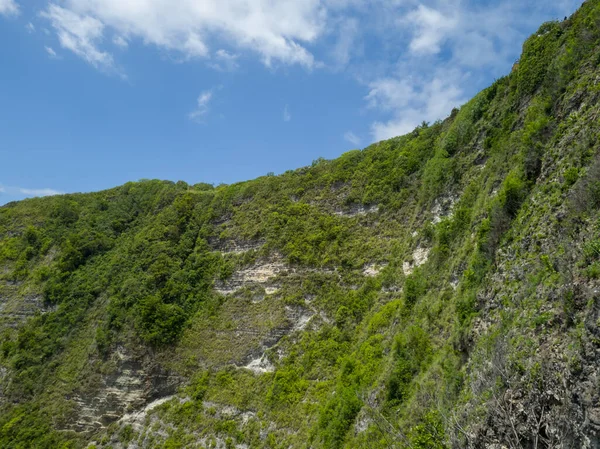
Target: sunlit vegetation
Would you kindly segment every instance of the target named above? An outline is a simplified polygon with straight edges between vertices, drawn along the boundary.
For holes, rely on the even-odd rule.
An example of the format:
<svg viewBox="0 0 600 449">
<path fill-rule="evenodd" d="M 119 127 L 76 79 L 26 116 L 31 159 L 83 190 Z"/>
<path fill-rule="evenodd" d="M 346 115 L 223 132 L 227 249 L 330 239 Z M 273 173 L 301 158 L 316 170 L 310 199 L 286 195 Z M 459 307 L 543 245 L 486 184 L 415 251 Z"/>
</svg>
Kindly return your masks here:
<svg viewBox="0 0 600 449">
<path fill-rule="evenodd" d="M 57 448 L 104 447 L 144 440 L 147 447 L 176 448 L 204 446 L 270 448 L 308 447 L 339 448 L 462 448 L 470 435 L 464 429 L 504 419 L 495 397 L 517 384 L 534 411 L 542 408 L 533 401 L 551 376 L 541 362 L 535 362 L 536 335 L 562 332 L 569 343 L 572 371 L 580 370 L 586 308 L 590 306 L 572 279 L 592 281 L 600 278 L 600 158 L 597 145 L 600 127 L 592 107 L 599 99 L 597 69 L 600 62 L 600 1 L 588 1 L 572 19 L 545 24 L 524 45 L 518 67 L 443 120 L 419 126 L 412 133 L 347 153 L 332 161 L 318 159 L 310 166 L 237 184 L 216 186 L 144 180 L 101 192 L 26 200 L 0 208 L 0 298 L 39 298 L 39 310 L 16 324 L 0 314 L 0 380 L 0 392 L 0 448 Z M 115 374 L 120 350 L 147 356 L 181 380 L 177 397 L 156 408 L 144 429 L 114 422 L 85 434 L 70 427 L 80 412 L 73 398 L 98 393 L 103 377 Z M 231 280 L 237 272 L 273 258 L 289 271 L 278 275 L 276 292 L 268 296 L 263 286 L 245 286 L 233 295 L 220 294 L 215 287 Z M 259 346 L 274 368 L 256 373 L 240 367 Z M 318 325 L 302 328 L 285 317 L 289 310 L 310 310 Z M 529 426 L 516 438 L 517 444 L 537 440 Z M 480 368 L 502 362 L 504 378 Z M 250 244 L 250 250 L 228 251 L 228 245 Z M 255 306 L 257 295 L 268 306 Z M 222 412 L 227 405 L 238 414 Z"/>
</svg>

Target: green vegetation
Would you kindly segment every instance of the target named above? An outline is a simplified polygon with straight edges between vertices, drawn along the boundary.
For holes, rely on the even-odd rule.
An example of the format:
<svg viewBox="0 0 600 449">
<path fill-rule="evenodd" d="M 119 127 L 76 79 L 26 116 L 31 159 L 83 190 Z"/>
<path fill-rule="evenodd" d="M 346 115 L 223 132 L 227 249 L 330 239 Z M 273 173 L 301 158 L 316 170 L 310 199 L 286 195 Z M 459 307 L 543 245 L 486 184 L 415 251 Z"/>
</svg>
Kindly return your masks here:
<svg viewBox="0 0 600 449">
<path fill-rule="evenodd" d="M 232 185 L 216 186 L 144 180 L 101 192 L 25 200 L 0 209 L 0 448 L 156 447 L 349 448 L 552 447 L 565 440 L 575 448 L 593 434 L 583 417 L 599 391 L 584 379 L 596 372 L 598 310 L 597 281 L 600 277 L 600 169 L 597 72 L 600 61 L 600 1 L 590 0 L 569 20 L 545 24 L 526 42 L 517 68 L 442 121 L 417 127 L 413 132 L 292 171 Z M 579 403 L 565 385 L 578 390 Z"/>
</svg>

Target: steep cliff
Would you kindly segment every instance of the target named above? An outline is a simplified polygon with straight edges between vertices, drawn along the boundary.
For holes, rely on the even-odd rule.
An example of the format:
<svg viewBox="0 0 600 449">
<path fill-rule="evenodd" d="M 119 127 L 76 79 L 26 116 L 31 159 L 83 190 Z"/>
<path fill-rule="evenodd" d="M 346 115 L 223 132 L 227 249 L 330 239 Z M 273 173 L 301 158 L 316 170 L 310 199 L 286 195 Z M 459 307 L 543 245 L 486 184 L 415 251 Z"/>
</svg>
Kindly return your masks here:
<svg viewBox="0 0 600 449">
<path fill-rule="evenodd" d="M 589 0 L 569 20 L 544 24 L 524 45 L 522 57 L 510 75 L 495 82 L 445 120 L 417 128 L 411 133 L 283 174 L 227 186 L 141 181 L 98 193 L 66 195 L 12 203 L 0 209 L 0 446 L 4 448 L 110 447 L 115 448 L 301 448 L 600 448 L 600 0 Z"/>
</svg>

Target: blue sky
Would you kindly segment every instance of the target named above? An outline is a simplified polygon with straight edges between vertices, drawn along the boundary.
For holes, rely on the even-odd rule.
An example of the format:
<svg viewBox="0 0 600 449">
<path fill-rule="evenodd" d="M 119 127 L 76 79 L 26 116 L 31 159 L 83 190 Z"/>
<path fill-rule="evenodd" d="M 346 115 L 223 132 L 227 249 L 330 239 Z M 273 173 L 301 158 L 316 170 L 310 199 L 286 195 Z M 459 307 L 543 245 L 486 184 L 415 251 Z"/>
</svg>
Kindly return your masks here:
<svg viewBox="0 0 600 449">
<path fill-rule="evenodd" d="M 522 41 L 546 20 L 561 19 L 575 10 L 581 1 L 511 0 L 77 0 L 0 0 L 0 204 L 30 196 L 99 190 L 142 178 L 181 180 L 189 182 L 230 183 L 308 165 L 318 157 L 335 158 L 345 151 L 410 131 L 418 123 L 444 118 L 451 110 L 507 72 L 520 53 Z"/>
</svg>

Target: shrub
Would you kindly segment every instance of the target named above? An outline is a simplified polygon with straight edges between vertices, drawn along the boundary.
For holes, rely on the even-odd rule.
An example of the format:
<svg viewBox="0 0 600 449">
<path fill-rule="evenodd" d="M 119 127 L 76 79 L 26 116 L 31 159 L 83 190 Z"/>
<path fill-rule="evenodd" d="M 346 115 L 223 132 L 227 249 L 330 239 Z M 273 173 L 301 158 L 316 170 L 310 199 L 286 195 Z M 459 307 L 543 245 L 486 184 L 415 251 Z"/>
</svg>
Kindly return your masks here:
<svg viewBox="0 0 600 449">
<path fill-rule="evenodd" d="M 527 189 L 524 182 L 516 172 L 511 172 L 504 181 L 501 192 L 499 193 L 499 197 L 504 210 L 510 218 L 514 218 L 517 214 L 521 206 L 521 205 L 527 194 Z"/>
<path fill-rule="evenodd" d="M 185 315 L 183 309 L 175 304 L 164 304 L 159 297 L 153 295 L 147 297 L 140 302 L 137 307 L 138 313 L 137 327 L 142 337 L 148 342 L 154 345 L 161 345 L 170 344 L 176 341 L 182 330 L 185 319 Z"/>
<path fill-rule="evenodd" d="M 409 396 L 411 392 L 411 384 L 413 379 L 430 360 L 432 353 L 432 349 L 429 337 L 425 331 L 417 326 L 411 326 L 405 332 L 400 334 L 396 337 L 394 350 L 395 352 L 395 365 L 387 383 L 388 400 L 398 403 L 404 402 Z"/>
<path fill-rule="evenodd" d="M 430 411 L 422 418 L 422 422 L 418 425 L 412 428 L 410 432 L 410 437 L 411 447 L 414 449 L 446 449 L 449 447 L 446 441 L 444 425 L 441 418 L 438 413 L 434 411 Z"/>
<path fill-rule="evenodd" d="M 422 198 L 427 201 L 440 195 L 454 180 L 454 159 L 450 158 L 446 151 L 439 151 L 438 154 L 427 162 L 423 174 L 423 179 Z"/>
<path fill-rule="evenodd" d="M 575 167 L 570 167 L 570 168 L 566 170 L 563 176 L 565 186 L 570 187 L 576 183 L 579 177 L 579 169 Z"/>
<path fill-rule="evenodd" d="M 600 207 L 600 157 L 596 157 L 588 169 L 586 174 L 577 181 L 571 194 L 571 203 L 575 210 L 575 211 L 579 213 L 596 209 Z"/>
<path fill-rule="evenodd" d="M 544 80 L 557 47 L 558 38 L 561 33 L 561 28 L 559 22 L 547 22 L 540 27 L 537 33 L 530 37 L 525 43 L 523 47 L 523 53 L 517 71 L 517 83 L 519 92 L 523 95 L 533 94 Z"/>
<path fill-rule="evenodd" d="M 475 290 L 470 290 L 465 294 L 458 299 L 456 305 L 456 312 L 459 323 L 462 326 L 468 325 L 469 321 L 476 312 L 476 305 L 477 303 Z"/>
<path fill-rule="evenodd" d="M 353 388 L 349 387 L 343 387 L 339 384 L 335 395 L 326 405 L 322 410 L 319 421 L 320 434 L 323 442 L 323 447 L 329 449 L 337 449 L 343 447 L 346 434 L 361 408 L 362 404 Z"/>
<path fill-rule="evenodd" d="M 598 240 L 593 240 L 589 242 L 585 245 L 584 250 L 585 260 L 588 265 L 599 260 L 600 260 L 600 239 L 596 239 Z"/>
<path fill-rule="evenodd" d="M 420 269 L 416 268 L 413 273 L 406 277 L 404 285 L 404 297 L 405 303 L 408 307 L 412 307 L 421 296 L 425 293 L 426 289 L 426 281 Z"/>
</svg>

